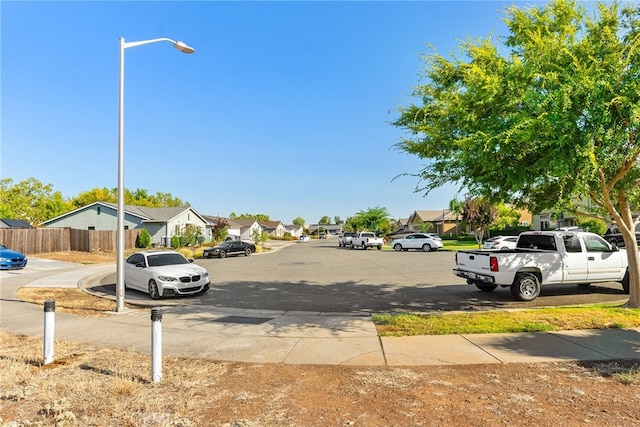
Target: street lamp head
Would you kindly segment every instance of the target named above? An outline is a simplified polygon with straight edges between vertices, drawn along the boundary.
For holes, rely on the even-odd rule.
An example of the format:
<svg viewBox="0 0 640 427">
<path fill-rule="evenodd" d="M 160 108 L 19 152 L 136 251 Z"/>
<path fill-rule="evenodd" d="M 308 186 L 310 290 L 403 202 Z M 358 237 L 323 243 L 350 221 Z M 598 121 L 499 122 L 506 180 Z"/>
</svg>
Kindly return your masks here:
<svg viewBox="0 0 640 427">
<path fill-rule="evenodd" d="M 189 46 L 183 42 L 181 41 L 176 41 L 173 46 L 177 49 L 184 53 L 189 54 L 195 53 L 195 49 Z"/>
</svg>

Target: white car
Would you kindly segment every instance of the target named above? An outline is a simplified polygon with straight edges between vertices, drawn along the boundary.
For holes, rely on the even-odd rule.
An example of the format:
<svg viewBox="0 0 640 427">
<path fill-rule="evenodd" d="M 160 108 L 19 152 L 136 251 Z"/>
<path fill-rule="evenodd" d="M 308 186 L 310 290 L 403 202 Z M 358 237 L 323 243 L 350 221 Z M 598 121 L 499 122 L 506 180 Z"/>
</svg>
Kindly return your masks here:
<svg viewBox="0 0 640 427">
<path fill-rule="evenodd" d="M 511 249 L 515 249 L 517 244 L 518 238 L 517 236 L 498 236 L 491 238 L 487 239 L 484 245 L 484 249 L 504 250 Z"/>
<path fill-rule="evenodd" d="M 310 237 L 306 235 L 303 235 L 298 238 L 298 243 L 306 243 L 310 242 Z"/>
<path fill-rule="evenodd" d="M 152 299 L 158 299 L 165 296 L 184 295 L 192 295 L 204 293 L 209 289 L 210 285 L 209 273 L 206 269 L 193 263 L 193 259 L 187 259 L 178 252 L 167 250 L 151 250 L 134 253 L 127 259 L 124 267 L 125 273 L 124 283 L 125 287 L 142 291 L 148 293 Z"/>
<path fill-rule="evenodd" d="M 443 247 L 442 239 L 438 236 L 428 233 L 414 233 L 405 236 L 402 238 L 393 240 L 391 245 L 395 251 L 406 251 L 410 249 L 415 249 L 422 250 L 426 252 L 433 251 Z"/>
</svg>

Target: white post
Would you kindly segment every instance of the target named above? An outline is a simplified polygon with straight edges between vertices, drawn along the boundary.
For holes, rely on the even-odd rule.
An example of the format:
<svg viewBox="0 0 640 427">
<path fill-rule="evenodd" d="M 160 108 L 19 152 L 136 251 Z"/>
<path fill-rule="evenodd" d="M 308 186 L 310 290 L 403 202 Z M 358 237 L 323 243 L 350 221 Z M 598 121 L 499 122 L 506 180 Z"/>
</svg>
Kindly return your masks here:
<svg viewBox="0 0 640 427">
<path fill-rule="evenodd" d="M 160 38 L 126 43 L 124 37 L 120 37 L 120 42 L 119 91 L 119 110 L 118 133 L 118 185 L 117 205 L 116 262 L 116 312 L 125 312 L 124 257 L 125 246 L 124 241 L 125 237 L 124 230 L 124 193 L 125 189 L 124 184 L 124 54 L 126 48 L 135 47 L 158 42 L 168 42 L 172 43 L 174 47 L 183 53 L 188 54 L 194 53 L 195 49 L 180 41 L 175 41 L 168 38 Z"/>
<path fill-rule="evenodd" d="M 162 309 L 159 307 L 155 307 L 151 309 L 152 331 L 152 338 L 151 336 L 152 344 L 152 382 L 159 382 L 162 378 L 162 326 L 161 322 L 162 318 Z"/>
<path fill-rule="evenodd" d="M 44 304 L 44 356 L 43 365 L 51 364 L 54 360 L 54 346 L 55 324 L 55 301 L 51 300 L 47 300 Z"/>
</svg>

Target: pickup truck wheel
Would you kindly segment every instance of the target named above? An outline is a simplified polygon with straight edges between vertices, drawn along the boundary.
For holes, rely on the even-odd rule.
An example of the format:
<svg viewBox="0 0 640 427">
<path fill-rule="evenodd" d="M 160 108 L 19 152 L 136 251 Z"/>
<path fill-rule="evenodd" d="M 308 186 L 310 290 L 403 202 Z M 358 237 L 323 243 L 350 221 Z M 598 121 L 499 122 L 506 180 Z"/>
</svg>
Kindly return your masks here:
<svg viewBox="0 0 640 427">
<path fill-rule="evenodd" d="M 490 292 L 494 291 L 497 287 L 497 285 L 485 284 L 475 283 L 475 286 L 482 291 L 486 292 Z"/>
<path fill-rule="evenodd" d="M 539 295 L 541 286 L 538 278 L 535 274 L 529 273 L 521 273 L 516 276 L 514 282 L 511 286 L 511 293 L 516 300 L 523 301 L 532 301 Z"/>
<path fill-rule="evenodd" d="M 380 244 L 378 247 L 377 245 L 377 250 L 381 250 L 382 248 L 382 247 Z"/>
<path fill-rule="evenodd" d="M 422 250 L 425 252 L 430 252 L 431 250 L 431 246 L 427 243 L 426 243 L 422 246 Z"/>
<path fill-rule="evenodd" d="M 354 250 L 352 249 L 354 249 L 354 245 L 352 242 L 350 245 L 350 249 Z"/>
<path fill-rule="evenodd" d="M 402 251 L 402 247 L 401 244 L 398 243 L 394 245 L 394 250 L 397 251 Z"/>
<path fill-rule="evenodd" d="M 623 290 L 625 294 L 629 294 L 629 274 L 628 269 L 627 271 L 621 282 L 623 289 Z"/>
</svg>

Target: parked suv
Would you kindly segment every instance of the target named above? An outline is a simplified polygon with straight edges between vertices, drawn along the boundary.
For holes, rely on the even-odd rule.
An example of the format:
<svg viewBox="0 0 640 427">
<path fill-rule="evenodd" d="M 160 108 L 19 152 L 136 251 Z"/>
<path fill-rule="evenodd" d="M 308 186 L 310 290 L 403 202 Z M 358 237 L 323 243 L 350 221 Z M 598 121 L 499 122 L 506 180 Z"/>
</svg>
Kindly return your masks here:
<svg viewBox="0 0 640 427">
<path fill-rule="evenodd" d="M 613 225 L 609 225 L 606 232 L 603 236 L 605 240 L 606 240 L 610 243 L 612 243 L 619 247 L 623 247 L 625 246 L 623 237 L 619 230 L 617 226 Z M 640 242 L 640 232 L 636 232 L 636 239 L 639 244 Z"/>
</svg>

